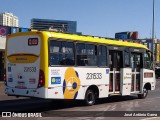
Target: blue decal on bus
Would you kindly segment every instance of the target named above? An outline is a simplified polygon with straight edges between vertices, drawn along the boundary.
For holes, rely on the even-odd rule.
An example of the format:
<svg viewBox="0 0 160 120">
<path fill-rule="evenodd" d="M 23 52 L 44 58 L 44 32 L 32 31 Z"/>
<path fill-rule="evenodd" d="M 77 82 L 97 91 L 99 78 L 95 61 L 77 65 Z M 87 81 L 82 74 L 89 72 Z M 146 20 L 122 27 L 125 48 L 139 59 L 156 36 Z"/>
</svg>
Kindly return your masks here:
<svg viewBox="0 0 160 120">
<path fill-rule="evenodd" d="M 76 99 L 78 95 L 78 91 L 77 91 L 74 96 L 74 99 Z"/>
<path fill-rule="evenodd" d="M 13 82 L 13 79 L 12 78 L 8 78 L 8 82 Z"/>
<path fill-rule="evenodd" d="M 106 74 L 109 74 L 109 71 L 111 70 L 107 69 L 106 70 Z"/>
<path fill-rule="evenodd" d="M 8 72 L 11 72 L 11 68 L 12 67 L 8 66 Z"/>
<path fill-rule="evenodd" d="M 64 94 L 66 87 L 66 81 L 64 79 L 63 84 L 63 94 Z"/>
<path fill-rule="evenodd" d="M 51 84 L 61 84 L 61 77 L 51 77 Z"/>
</svg>

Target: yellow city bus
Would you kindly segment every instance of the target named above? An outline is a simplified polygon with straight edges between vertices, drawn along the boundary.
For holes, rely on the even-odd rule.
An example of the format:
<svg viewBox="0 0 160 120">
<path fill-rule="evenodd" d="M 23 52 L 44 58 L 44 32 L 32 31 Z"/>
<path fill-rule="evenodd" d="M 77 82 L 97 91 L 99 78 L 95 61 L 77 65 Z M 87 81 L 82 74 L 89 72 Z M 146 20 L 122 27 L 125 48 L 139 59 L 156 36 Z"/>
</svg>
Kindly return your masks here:
<svg viewBox="0 0 160 120">
<path fill-rule="evenodd" d="M 144 98 L 148 95 L 148 90 L 155 90 L 155 74 L 152 65 L 152 57 L 150 52 L 146 46 L 137 43 L 125 42 L 112 39 L 102 38 L 90 36 L 85 36 L 81 35 L 60 33 L 56 32 L 42 31 L 29 31 L 31 32 L 20 33 L 16 33 L 11 35 L 7 37 L 6 45 L 5 60 L 5 67 L 4 78 L 6 87 L 4 92 L 9 95 L 16 96 L 23 96 L 36 97 L 50 99 L 75 99 L 84 100 L 87 105 L 93 105 L 97 98 L 103 98 L 115 95 L 123 95 L 121 96 L 137 94 L 139 98 Z"/>
</svg>

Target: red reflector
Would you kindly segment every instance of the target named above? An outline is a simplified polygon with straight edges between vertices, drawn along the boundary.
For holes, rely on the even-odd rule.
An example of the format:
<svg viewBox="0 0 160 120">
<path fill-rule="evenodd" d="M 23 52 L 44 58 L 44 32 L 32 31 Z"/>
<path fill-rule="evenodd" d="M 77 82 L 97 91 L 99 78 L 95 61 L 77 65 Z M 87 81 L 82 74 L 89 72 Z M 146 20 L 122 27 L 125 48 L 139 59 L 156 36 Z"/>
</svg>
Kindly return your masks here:
<svg viewBox="0 0 160 120">
<path fill-rule="evenodd" d="M 5 85 L 7 85 L 6 74 L 6 69 L 4 69 L 4 79 L 3 77 Z"/>
<path fill-rule="evenodd" d="M 41 70 L 40 69 L 39 76 L 39 80 L 37 88 L 38 86 L 38 88 L 43 87 L 45 83 L 45 79 L 44 72 Z"/>
<path fill-rule="evenodd" d="M 119 89 L 118 84 L 116 87 L 117 92 Z"/>
<path fill-rule="evenodd" d="M 111 91 L 112 90 L 112 86 L 109 86 L 109 90 Z"/>
<path fill-rule="evenodd" d="M 136 84 L 136 88 L 139 88 L 138 84 L 137 86 Z"/>
</svg>

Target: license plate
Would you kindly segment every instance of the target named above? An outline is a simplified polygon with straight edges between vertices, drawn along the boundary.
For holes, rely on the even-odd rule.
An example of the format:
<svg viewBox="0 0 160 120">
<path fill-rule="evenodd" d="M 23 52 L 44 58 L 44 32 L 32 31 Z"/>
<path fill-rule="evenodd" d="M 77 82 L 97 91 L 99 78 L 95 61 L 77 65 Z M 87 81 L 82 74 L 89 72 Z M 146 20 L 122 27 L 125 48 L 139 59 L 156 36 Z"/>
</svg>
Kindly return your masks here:
<svg viewBox="0 0 160 120">
<path fill-rule="evenodd" d="M 18 83 L 16 87 L 17 88 L 25 89 L 26 87 L 25 88 L 25 83 L 23 82 L 18 81 Z"/>
</svg>

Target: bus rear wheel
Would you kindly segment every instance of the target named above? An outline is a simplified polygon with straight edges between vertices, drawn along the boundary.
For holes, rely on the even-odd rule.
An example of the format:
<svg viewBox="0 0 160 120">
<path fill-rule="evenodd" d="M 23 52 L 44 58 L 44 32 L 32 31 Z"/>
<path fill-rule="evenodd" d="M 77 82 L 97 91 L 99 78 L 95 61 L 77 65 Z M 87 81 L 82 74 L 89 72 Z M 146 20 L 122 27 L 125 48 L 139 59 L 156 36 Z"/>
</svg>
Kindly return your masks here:
<svg viewBox="0 0 160 120">
<path fill-rule="evenodd" d="M 86 94 L 85 95 L 85 104 L 89 106 L 94 105 L 96 100 L 96 96 L 93 90 L 87 90 Z"/>
<path fill-rule="evenodd" d="M 143 88 L 143 93 L 142 94 L 138 94 L 138 98 L 141 99 L 142 99 L 146 98 L 148 94 L 148 90 L 145 88 Z"/>
</svg>

